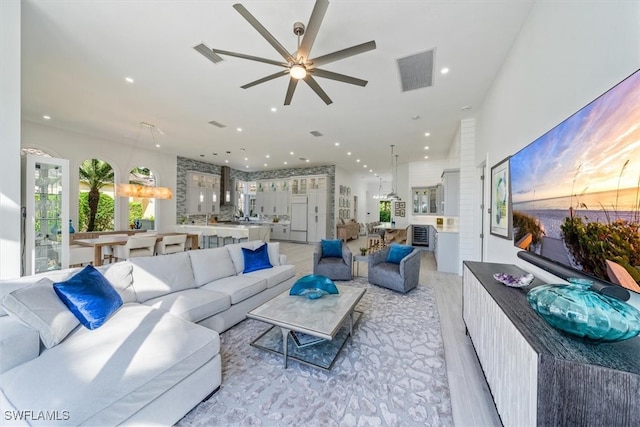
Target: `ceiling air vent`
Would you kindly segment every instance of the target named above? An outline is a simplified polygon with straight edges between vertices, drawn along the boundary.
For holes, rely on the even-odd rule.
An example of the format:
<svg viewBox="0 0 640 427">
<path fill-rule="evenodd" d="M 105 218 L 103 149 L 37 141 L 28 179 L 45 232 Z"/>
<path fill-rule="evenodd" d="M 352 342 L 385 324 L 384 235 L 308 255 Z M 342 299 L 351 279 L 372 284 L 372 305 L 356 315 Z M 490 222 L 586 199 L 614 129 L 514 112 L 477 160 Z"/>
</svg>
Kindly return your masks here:
<svg viewBox="0 0 640 427">
<path fill-rule="evenodd" d="M 433 86 L 434 49 L 424 52 L 398 59 L 397 61 L 399 70 L 402 89 L 403 92 Z"/>
<path fill-rule="evenodd" d="M 213 120 L 211 121 L 208 122 L 208 123 L 219 128 L 224 128 L 227 126 L 225 125 Z"/>
<path fill-rule="evenodd" d="M 310 132 L 313 136 L 318 137 L 324 136 L 323 135 L 323 134 L 316 130 Z"/>
</svg>

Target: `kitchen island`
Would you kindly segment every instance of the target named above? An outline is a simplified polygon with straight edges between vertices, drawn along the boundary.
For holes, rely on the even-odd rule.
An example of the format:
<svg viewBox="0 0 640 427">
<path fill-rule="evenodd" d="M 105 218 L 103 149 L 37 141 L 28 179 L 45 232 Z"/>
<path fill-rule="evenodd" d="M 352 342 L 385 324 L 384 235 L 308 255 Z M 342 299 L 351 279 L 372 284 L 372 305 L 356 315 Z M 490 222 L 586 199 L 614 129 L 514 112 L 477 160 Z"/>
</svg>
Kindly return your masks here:
<svg viewBox="0 0 640 427">
<path fill-rule="evenodd" d="M 259 240 L 266 242 L 270 241 L 270 228 L 266 225 L 245 225 L 220 223 L 206 225 L 190 224 L 177 225 L 175 231 L 196 234 L 200 234 L 202 238 L 214 236 L 231 238 L 236 242 L 242 239 L 247 239 L 248 241 Z M 200 247 L 204 247 L 203 242 L 201 238 Z"/>
</svg>

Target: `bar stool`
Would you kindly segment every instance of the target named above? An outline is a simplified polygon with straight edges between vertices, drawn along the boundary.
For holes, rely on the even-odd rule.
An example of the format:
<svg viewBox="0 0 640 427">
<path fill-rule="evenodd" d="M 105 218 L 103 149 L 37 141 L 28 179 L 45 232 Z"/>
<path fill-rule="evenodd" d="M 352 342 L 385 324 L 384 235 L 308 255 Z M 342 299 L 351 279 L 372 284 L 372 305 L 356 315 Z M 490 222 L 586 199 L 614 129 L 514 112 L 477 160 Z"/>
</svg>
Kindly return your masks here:
<svg viewBox="0 0 640 427">
<path fill-rule="evenodd" d="M 233 244 L 234 240 L 232 233 L 230 232 L 232 231 L 222 231 L 224 232 L 219 232 L 217 236 L 217 243 L 218 247 L 226 245 L 226 239 L 230 238 L 231 239 Z M 221 240 L 222 238 L 222 245 L 220 244 Z"/>
</svg>

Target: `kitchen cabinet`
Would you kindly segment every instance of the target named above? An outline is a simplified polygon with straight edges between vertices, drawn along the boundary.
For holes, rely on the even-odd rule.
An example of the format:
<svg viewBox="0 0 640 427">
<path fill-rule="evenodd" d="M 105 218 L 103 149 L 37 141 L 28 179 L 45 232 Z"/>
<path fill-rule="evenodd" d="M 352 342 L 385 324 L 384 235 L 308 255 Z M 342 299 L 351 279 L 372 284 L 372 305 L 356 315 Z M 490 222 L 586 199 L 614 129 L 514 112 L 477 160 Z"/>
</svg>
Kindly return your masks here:
<svg viewBox="0 0 640 427">
<path fill-rule="evenodd" d="M 443 171 L 442 178 L 443 197 L 442 204 L 442 214 L 445 216 L 458 216 L 459 214 L 460 175 L 459 169 L 448 169 Z"/>
<path fill-rule="evenodd" d="M 64 269 L 68 267 L 69 255 L 69 160 L 31 155 L 26 155 L 23 161 L 23 202 L 26 207 L 24 250 L 25 254 L 24 274 L 29 275 L 47 271 Z"/>
<path fill-rule="evenodd" d="M 438 272 L 461 274 L 461 264 L 459 260 L 459 232 L 440 232 L 434 228 L 435 231 L 433 244 L 434 246 L 434 253 Z"/>
<path fill-rule="evenodd" d="M 412 213 L 415 215 L 442 215 L 442 205 L 441 201 L 442 195 L 442 190 L 441 185 L 434 185 L 436 186 L 420 187 L 412 187 Z"/>
<path fill-rule="evenodd" d="M 258 214 L 273 216 L 274 215 L 289 215 L 289 179 L 285 180 L 266 180 L 258 181 L 257 185 L 256 200 L 256 209 Z"/>
<path fill-rule="evenodd" d="M 318 242 L 322 239 L 326 239 L 329 234 L 328 227 L 328 193 L 326 176 L 308 177 L 308 186 L 307 190 L 308 200 L 307 242 Z"/>
<path fill-rule="evenodd" d="M 276 240 L 290 240 L 290 228 L 289 224 L 284 224 L 274 223 L 270 225 L 271 233 L 271 239 Z"/>
<path fill-rule="evenodd" d="M 221 176 L 191 171 L 187 173 L 187 193 L 186 197 L 187 205 L 187 214 L 220 214 L 220 202 L 219 198 L 220 186 L 220 177 Z"/>
</svg>

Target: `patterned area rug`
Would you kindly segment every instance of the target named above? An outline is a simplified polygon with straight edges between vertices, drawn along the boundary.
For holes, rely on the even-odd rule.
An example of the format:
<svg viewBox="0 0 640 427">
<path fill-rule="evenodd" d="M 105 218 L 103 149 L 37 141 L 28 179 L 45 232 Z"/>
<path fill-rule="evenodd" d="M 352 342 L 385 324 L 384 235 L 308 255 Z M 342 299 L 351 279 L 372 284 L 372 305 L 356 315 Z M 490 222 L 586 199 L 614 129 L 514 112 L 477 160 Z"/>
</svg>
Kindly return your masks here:
<svg viewBox="0 0 640 427">
<path fill-rule="evenodd" d="M 356 309 L 364 313 L 354 329 L 354 335 L 345 345 L 330 372 L 300 364 L 290 360 L 288 369 L 283 369 L 282 357 L 253 347 L 248 344 L 269 328 L 267 324 L 248 318 L 221 335 L 222 361 L 222 384 L 220 390 L 206 402 L 196 407 L 179 422 L 180 426 L 452 426 L 453 422 L 440 325 L 434 291 L 424 284 L 405 295 L 368 284 L 365 278 L 358 278 L 353 281 L 341 283 L 368 289 Z"/>
</svg>

